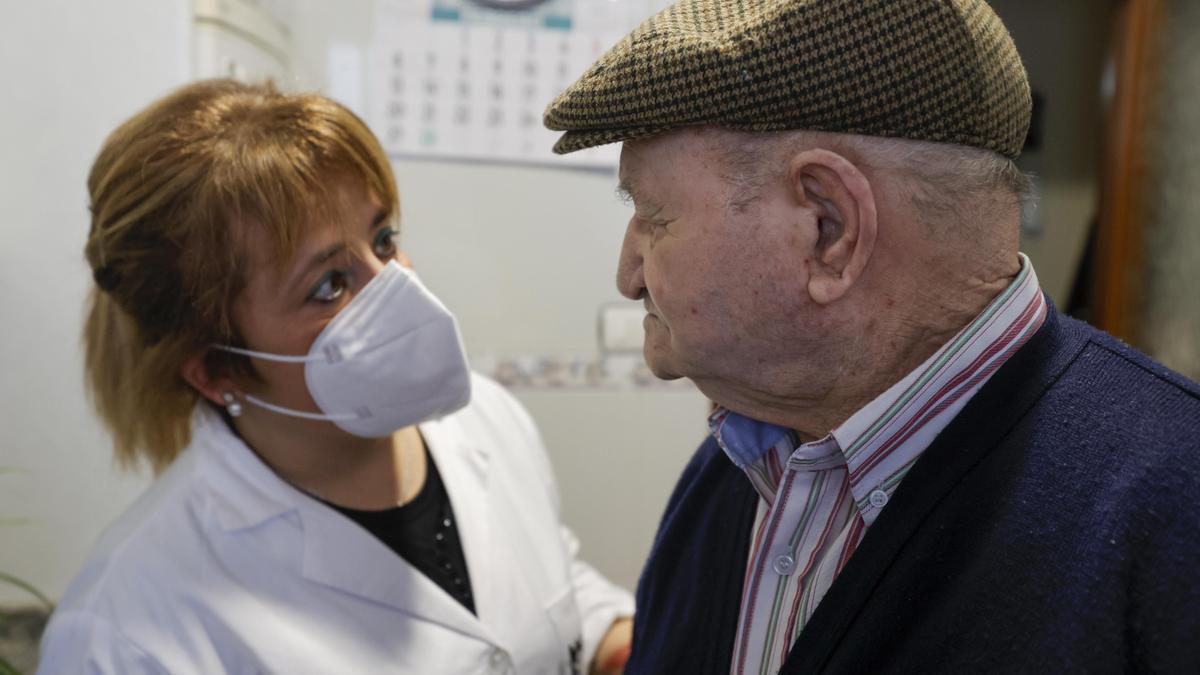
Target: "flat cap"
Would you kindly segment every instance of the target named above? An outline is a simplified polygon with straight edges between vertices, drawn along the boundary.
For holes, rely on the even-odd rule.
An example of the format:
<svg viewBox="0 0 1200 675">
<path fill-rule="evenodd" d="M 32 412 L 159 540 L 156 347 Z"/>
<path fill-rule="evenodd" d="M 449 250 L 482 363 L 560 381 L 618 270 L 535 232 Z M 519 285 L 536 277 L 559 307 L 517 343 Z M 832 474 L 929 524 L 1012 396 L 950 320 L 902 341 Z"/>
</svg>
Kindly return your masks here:
<svg viewBox="0 0 1200 675">
<path fill-rule="evenodd" d="M 1020 154 L 1030 124 L 1031 100 L 1026 72 L 1007 29 L 984 0 L 682 0 L 642 24 L 603 56 L 547 108 L 544 121 L 547 128 L 565 132 L 553 148 L 560 155 L 593 146 L 651 136 L 689 125 L 711 125 L 747 131 L 813 130 L 952 143 L 991 150 L 1014 159 Z"/>
</svg>

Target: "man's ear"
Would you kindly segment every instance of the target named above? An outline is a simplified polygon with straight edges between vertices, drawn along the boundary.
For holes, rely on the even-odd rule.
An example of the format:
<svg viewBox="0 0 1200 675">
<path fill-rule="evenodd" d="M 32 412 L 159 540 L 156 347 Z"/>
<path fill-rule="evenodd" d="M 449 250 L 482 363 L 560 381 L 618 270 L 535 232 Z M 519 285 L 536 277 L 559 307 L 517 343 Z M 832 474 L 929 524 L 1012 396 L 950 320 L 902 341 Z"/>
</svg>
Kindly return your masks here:
<svg viewBox="0 0 1200 675">
<path fill-rule="evenodd" d="M 181 367 L 180 374 L 183 379 L 206 399 L 218 406 L 226 406 L 225 393 L 237 394 L 241 391 L 229 376 L 214 376 L 207 362 L 208 351 L 194 355 L 186 360 Z"/>
<path fill-rule="evenodd" d="M 851 162 L 840 154 L 824 149 L 811 149 L 796 153 L 789 166 L 788 182 L 799 202 L 813 211 L 817 230 L 816 243 L 813 251 L 808 290 L 813 301 L 824 306 L 843 297 L 861 276 L 871 257 L 877 235 L 877 207 L 871 186 L 865 175 Z"/>
</svg>

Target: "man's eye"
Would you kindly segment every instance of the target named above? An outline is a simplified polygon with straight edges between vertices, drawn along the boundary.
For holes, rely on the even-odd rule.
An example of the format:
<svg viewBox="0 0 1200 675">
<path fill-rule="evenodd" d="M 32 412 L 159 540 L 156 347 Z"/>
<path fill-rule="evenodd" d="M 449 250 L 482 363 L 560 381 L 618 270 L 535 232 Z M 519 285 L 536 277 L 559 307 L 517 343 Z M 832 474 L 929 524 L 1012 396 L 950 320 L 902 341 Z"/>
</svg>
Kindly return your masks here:
<svg viewBox="0 0 1200 675">
<path fill-rule="evenodd" d="M 644 225 L 644 228 L 649 231 L 659 231 L 665 229 L 675 221 L 660 218 L 658 217 L 653 217 L 651 218 L 645 218 L 641 219 Z"/>
<path fill-rule="evenodd" d="M 326 303 L 335 301 L 345 292 L 347 285 L 346 273 L 336 270 L 332 270 L 324 276 L 310 294 L 308 299 L 312 301 Z"/>
<path fill-rule="evenodd" d="M 392 228 L 383 228 L 376 236 L 372 245 L 372 249 L 375 255 L 382 260 L 386 260 L 395 257 L 398 251 L 396 240 L 398 236 L 398 231 Z"/>
</svg>

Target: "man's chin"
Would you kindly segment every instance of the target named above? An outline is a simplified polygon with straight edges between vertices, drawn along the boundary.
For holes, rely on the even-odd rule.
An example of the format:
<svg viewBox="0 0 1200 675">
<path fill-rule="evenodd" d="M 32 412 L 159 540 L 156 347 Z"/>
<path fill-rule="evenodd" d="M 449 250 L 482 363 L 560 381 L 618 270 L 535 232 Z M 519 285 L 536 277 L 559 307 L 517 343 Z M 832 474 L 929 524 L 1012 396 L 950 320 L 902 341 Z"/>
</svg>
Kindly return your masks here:
<svg viewBox="0 0 1200 675">
<path fill-rule="evenodd" d="M 671 381 L 683 378 L 685 376 L 669 364 L 664 362 L 665 360 L 657 357 L 647 351 L 644 355 L 645 363 L 652 374 L 659 379 L 666 381 Z"/>
<path fill-rule="evenodd" d="M 659 379 L 666 381 L 672 381 L 681 379 L 685 376 L 669 371 L 661 370 L 657 370 L 651 366 L 651 373 L 655 375 Z"/>
</svg>

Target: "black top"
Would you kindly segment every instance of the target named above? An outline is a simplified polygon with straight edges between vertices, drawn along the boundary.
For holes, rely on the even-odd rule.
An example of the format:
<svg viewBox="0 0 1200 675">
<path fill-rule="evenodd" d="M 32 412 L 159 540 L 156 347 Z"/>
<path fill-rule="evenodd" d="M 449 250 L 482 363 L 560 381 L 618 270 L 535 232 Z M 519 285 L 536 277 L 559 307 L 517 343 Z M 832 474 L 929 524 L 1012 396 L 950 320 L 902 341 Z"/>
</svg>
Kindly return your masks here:
<svg viewBox="0 0 1200 675">
<path fill-rule="evenodd" d="M 425 452 L 427 469 L 426 480 L 419 494 L 409 504 L 382 511 L 362 511 L 331 504 L 329 505 L 360 525 L 434 582 L 474 614 L 475 610 L 468 571 L 450 500 L 436 465 L 426 448 Z"/>
</svg>

